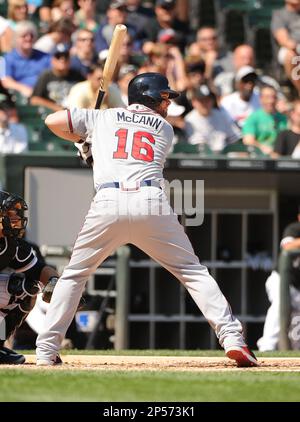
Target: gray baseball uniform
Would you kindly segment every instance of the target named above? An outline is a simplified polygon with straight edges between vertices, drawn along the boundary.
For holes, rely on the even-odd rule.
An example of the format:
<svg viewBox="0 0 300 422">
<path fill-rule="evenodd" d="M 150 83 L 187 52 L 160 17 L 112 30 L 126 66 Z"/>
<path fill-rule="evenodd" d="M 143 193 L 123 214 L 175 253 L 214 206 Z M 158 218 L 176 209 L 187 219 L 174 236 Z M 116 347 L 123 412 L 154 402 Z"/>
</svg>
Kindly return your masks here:
<svg viewBox="0 0 300 422">
<path fill-rule="evenodd" d="M 101 111 L 97 110 L 74 109 L 70 111 L 69 126 L 74 132 L 84 138 L 91 136 L 94 164 L 93 168 L 96 193 L 75 244 L 71 259 L 56 286 L 46 318 L 44 330 L 37 338 L 37 359 L 50 359 L 57 354 L 62 339 L 75 313 L 87 280 L 100 264 L 120 246 L 128 243 L 134 244 L 172 273 L 186 288 L 203 314 L 215 331 L 221 345 L 225 348 L 245 345 L 240 322 L 232 315 L 230 307 L 215 281 L 210 275 L 206 267 L 200 264 L 188 238 L 179 222 L 177 217 L 170 207 L 162 185 L 164 163 L 172 142 L 173 130 L 170 124 L 161 116 L 145 106 L 133 104 L 126 109 L 118 108 Z"/>
</svg>

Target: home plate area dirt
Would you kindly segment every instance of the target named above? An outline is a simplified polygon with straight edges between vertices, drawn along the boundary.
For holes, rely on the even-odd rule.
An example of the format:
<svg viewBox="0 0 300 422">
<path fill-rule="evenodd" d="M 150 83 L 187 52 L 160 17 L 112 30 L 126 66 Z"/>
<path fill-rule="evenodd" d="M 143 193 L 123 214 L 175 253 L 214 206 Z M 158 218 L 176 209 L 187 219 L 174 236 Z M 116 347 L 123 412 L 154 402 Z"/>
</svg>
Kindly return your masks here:
<svg viewBox="0 0 300 422">
<path fill-rule="evenodd" d="M 149 356 L 122 356 L 80 355 L 62 355 L 63 364 L 55 367 L 51 366 L 36 367 L 35 363 L 36 359 L 35 355 L 26 355 L 26 362 L 22 367 L 27 369 L 84 370 L 110 370 L 133 371 L 191 371 L 195 372 L 208 371 L 255 371 L 300 372 L 300 358 L 258 358 L 259 363 L 259 367 L 249 368 L 237 368 L 235 362 L 226 358 L 214 357 L 191 357 Z M 17 369 L 21 368 L 18 364 Z"/>
</svg>

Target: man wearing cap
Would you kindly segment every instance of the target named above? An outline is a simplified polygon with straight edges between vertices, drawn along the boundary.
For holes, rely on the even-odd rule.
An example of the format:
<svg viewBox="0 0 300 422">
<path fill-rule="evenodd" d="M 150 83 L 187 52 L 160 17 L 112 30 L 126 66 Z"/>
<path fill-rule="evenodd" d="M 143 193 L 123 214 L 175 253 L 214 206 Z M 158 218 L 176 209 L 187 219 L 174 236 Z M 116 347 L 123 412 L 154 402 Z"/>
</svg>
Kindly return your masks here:
<svg viewBox="0 0 300 422">
<path fill-rule="evenodd" d="M 204 84 L 189 91 L 188 94 L 194 108 L 191 112 L 186 115 L 185 120 L 186 127 L 185 128 L 189 143 L 194 144 L 206 144 L 214 152 L 218 153 L 222 151 L 224 147 L 230 143 L 237 141 L 241 136 L 239 129 L 236 126 L 230 119 L 226 112 L 215 107 L 215 98 L 213 93 L 208 86 Z"/>
<path fill-rule="evenodd" d="M 120 69 L 118 73 L 117 85 L 120 91 L 121 95 L 122 103 L 126 106 L 128 106 L 128 87 L 129 83 L 137 74 L 137 70 L 139 69 L 135 66 L 131 64 L 123 64 L 120 68 Z"/>
<path fill-rule="evenodd" d="M 66 100 L 70 90 L 74 84 L 83 80 L 83 76 L 77 71 L 70 68 L 70 56 L 69 47 L 63 44 L 58 44 L 51 60 L 52 69 L 44 71 L 40 76 L 34 88 L 31 100 L 32 105 L 45 107 L 55 111 L 61 110 L 66 107 Z"/>
<path fill-rule="evenodd" d="M 231 94 L 223 98 L 220 103 L 223 108 L 224 108 L 235 123 L 241 128 L 249 115 L 260 107 L 259 94 L 254 90 L 257 79 L 257 75 L 254 68 L 250 66 L 242 66 L 238 71 L 235 77 L 235 81 L 237 90 Z"/>
<path fill-rule="evenodd" d="M 218 74 L 214 80 L 213 83 L 217 90 L 219 96 L 223 97 L 232 93 L 235 89 L 235 73 L 239 71 L 239 69 L 245 66 L 249 66 L 255 68 L 255 52 L 252 46 L 245 44 L 240 44 L 234 49 L 232 57 L 234 71 L 224 71 Z M 268 75 L 263 74 L 259 74 L 257 80 L 259 84 L 267 84 L 273 86 L 280 93 L 280 85 L 275 79 Z M 255 86 L 255 90 L 259 89 L 259 86 Z"/>
<path fill-rule="evenodd" d="M 189 29 L 188 25 L 184 22 L 178 19 L 176 15 L 176 0 L 157 0 L 155 4 L 155 16 L 149 23 L 145 29 L 146 35 L 148 41 L 157 42 L 160 31 L 167 30 L 173 30 L 176 35 L 176 42 L 182 52 L 184 48 L 187 41 L 187 36 L 189 33 Z"/>
</svg>

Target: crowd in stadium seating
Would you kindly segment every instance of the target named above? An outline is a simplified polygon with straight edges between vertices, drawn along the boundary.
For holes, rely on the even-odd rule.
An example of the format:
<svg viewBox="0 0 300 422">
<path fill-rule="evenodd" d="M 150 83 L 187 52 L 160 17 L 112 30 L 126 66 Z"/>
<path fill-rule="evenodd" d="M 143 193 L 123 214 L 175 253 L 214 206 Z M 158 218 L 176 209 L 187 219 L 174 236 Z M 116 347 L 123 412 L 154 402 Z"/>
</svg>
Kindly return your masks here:
<svg viewBox="0 0 300 422">
<path fill-rule="evenodd" d="M 211 26 L 202 26 L 193 31 L 182 9 L 182 1 L 175 0 L 3 0 L 1 4 L 0 28 L 1 72 L 0 94 L 1 104 L 0 116 L 7 116 L 9 123 L 5 131 L 1 131 L 0 152 L 22 152 L 21 144 L 28 150 L 47 150 L 55 148 L 66 150 L 65 143 L 53 143 L 53 136 L 44 128 L 43 119 L 48 112 L 71 107 L 93 108 L 95 103 L 105 61 L 115 25 L 123 22 L 129 30 L 119 55 L 119 60 L 113 81 L 102 107 L 127 106 L 126 92 L 128 83 L 135 74 L 150 71 L 161 72 L 167 76 L 173 89 L 180 91 L 181 95 L 176 104 L 172 104 L 168 119 L 175 129 L 174 152 L 223 153 L 231 151 L 228 146 L 237 142 L 244 146 L 245 154 L 254 148 L 258 154 L 273 158 L 283 155 L 299 158 L 300 113 L 298 96 L 300 91 L 300 75 L 298 51 L 300 44 L 300 0 L 282 0 L 281 8 L 274 10 L 270 27 L 278 52 L 278 67 L 282 66 L 291 82 L 290 86 L 292 95 L 287 95 L 275 77 L 256 67 L 256 55 L 253 46 L 242 41 L 231 52 L 222 41 L 217 29 Z M 17 124 L 24 129 L 12 132 L 11 127 Z M 25 127 L 28 132 L 24 143 Z"/>
</svg>

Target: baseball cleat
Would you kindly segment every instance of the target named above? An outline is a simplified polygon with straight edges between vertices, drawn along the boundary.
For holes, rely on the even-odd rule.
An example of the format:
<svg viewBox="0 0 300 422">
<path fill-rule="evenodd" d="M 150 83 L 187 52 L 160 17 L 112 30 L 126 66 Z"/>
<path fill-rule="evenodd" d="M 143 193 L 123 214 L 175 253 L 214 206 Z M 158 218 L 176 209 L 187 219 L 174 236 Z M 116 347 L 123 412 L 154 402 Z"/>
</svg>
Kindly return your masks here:
<svg viewBox="0 0 300 422">
<path fill-rule="evenodd" d="M 57 354 L 54 358 L 46 359 L 41 358 L 37 358 L 36 363 L 37 366 L 53 366 L 60 365 L 63 363 L 59 355 Z"/>
<path fill-rule="evenodd" d="M 232 346 L 234 347 L 229 347 L 226 351 L 226 356 L 230 359 L 232 359 L 236 361 L 238 367 L 249 367 L 258 366 L 258 362 L 254 354 L 251 350 L 249 350 L 247 346 Z"/>
<path fill-rule="evenodd" d="M 25 358 L 23 355 L 19 354 L 14 351 L 3 346 L 1 346 L 0 349 L 0 366 L 1 364 L 6 365 L 16 365 L 25 363 Z"/>
</svg>

